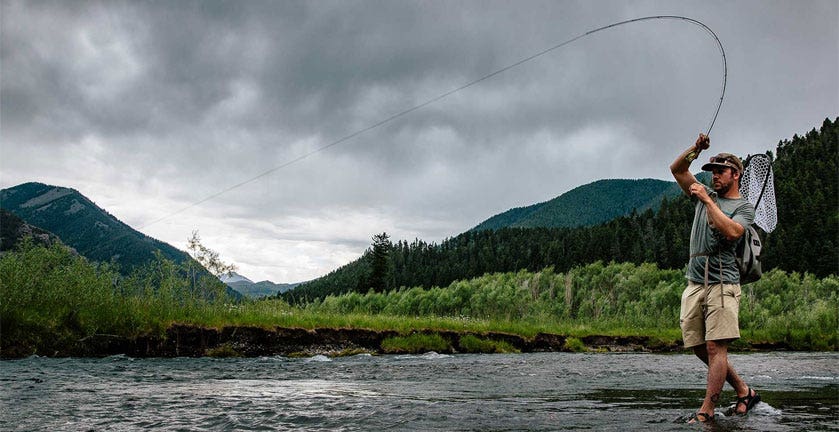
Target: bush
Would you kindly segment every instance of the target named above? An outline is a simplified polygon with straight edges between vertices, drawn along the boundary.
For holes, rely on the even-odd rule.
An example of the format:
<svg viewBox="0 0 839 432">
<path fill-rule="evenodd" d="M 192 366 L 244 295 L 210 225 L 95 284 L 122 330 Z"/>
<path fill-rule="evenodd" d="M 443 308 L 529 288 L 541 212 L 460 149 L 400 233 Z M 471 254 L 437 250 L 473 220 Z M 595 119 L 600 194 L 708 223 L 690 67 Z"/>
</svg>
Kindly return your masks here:
<svg viewBox="0 0 839 432">
<path fill-rule="evenodd" d="M 499 341 L 491 339 L 483 339 L 473 335 L 465 335 L 459 338 L 459 346 L 462 351 L 469 353 L 516 353 L 520 351 L 510 344 L 504 341 Z"/>
<path fill-rule="evenodd" d="M 381 345 L 382 349 L 385 353 L 404 353 L 415 354 L 428 352 L 432 351 L 437 352 L 452 352 L 451 344 L 439 334 L 435 333 L 430 334 L 422 333 L 413 333 L 407 336 L 390 337 L 383 340 Z"/>
<path fill-rule="evenodd" d="M 95 334 L 110 334 L 130 337 L 145 333 L 162 333 L 172 322 L 196 320 L 202 317 L 222 315 L 227 298 L 223 296 L 223 285 L 218 281 L 190 280 L 182 268 L 158 253 L 155 260 L 145 268 L 137 269 L 128 277 L 123 277 L 111 265 L 91 263 L 65 246 L 58 244 L 42 247 L 25 240 L 16 251 L 3 254 L 0 258 L 0 317 L 2 317 L 3 347 L 13 347 L 17 350 L 29 350 L 29 354 L 45 350 L 50 353 L 70 349 L 81 340 Z"/>
<path fill-rule="evenodd" d="M 584 343 L 580 339 L 572 337 L 568 337 L 565 341 L 563 347 L 566 351 L 577 352 L 586 352 L 589 350 Z"/>
</svg>

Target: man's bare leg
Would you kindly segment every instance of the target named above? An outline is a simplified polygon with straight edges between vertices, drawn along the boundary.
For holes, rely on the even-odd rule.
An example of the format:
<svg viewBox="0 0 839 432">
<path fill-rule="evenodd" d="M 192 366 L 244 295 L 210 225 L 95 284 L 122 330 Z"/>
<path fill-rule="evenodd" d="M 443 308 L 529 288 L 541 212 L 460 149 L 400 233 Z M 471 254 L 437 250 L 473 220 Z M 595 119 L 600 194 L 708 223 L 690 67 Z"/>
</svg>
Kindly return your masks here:
<svg viewBox="0 0 839 432">
<path fill-rule="evenodd" d="M 726 380 L 735 389 L 738 397 L 746 396 L 750 392 L 749 388 L 732 367 L 727 357 L 728 341 L 707 341 L 706 344 L 694 347 L 694 351 L 695 355 L 708 365 L 708 374 L 706 392 L 706 396 L 699 411 L 710 416 L 714 414 L 714 408 L 719 402 L 722 389 Z M 746 408 L 744 405 L 740 410 L 742 404 L 738 404 L 735 408 L 739 413 L 744 413 Z"/>
<path fill-rule="evenodd" d="M 738 398 L 746 395 L 748 391 L 748 386 L 739 376 L 733 368 L 729 361 L 727 367 L 726 380 L 737 393 Z M 707 347 L 703 345 L 692 347 L 696 356 L 707 365 L 709 364 Z"/>
</svg>

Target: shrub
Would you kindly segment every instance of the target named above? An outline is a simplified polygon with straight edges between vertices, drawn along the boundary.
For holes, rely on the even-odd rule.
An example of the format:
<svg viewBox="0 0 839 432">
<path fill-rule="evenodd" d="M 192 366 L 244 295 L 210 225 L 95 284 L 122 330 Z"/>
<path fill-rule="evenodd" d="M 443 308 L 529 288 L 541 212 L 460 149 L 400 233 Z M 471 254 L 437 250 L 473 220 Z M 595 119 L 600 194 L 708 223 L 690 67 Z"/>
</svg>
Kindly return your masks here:
<svg viewBox="0 0 839 432">
<path fill-rule="evenodd" d="M 483 339 L 473 335 L 465 335 L 459 338 L 459 346 L 462 351 L 469 353 L 516 353 L 520 351 L 507 342 L 490 339 Z"/>
<path fill-rule="evenodd" d="M 585 352 L 589 350 L 584 343 L 580 339 L 573 337 L 568 337 L 565 341 L 563 348 L 568 351 L 575 352 Z"/>
<path fill-rule="evenodd" d="M 399 336 L 386 338 L 381 344 L 382 350 L 386 353 L 406 353 L 415 354 L 428 352 L 432 351 L 437 352 L 452 352 L 451 344 L 438 333 L 425 334 L 427 333 L 413 333 L 406 336 Z"/>
</svg>

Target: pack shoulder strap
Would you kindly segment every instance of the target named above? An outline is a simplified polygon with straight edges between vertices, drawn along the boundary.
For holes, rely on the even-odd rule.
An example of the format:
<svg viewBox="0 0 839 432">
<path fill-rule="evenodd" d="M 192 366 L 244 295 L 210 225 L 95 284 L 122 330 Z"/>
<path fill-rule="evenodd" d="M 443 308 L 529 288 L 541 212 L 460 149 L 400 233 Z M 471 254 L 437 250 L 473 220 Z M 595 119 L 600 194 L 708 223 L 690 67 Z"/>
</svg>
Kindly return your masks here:
<svg viewBox="0 0 839 432">
<path fill-rule="evenodd" d="M 719 267 L 719 278 L 721 302 L 722 308 L 725 308 L 724 301 L 723 287 L 724 283 L 723 274 L 722 260 L 720 255 L 720 251 L 713 253 L 703 253 L 691 254 L 690 258 L 700 257 L 700 256 L 705 258 L 704 271 L 704 282 L 703 286 L 706 291 L 705 305 L 707 309 L 710 294 L 709 273 L 709 266 L 710 256 L 715 255 L 719 257 L 718 261 Z"/>
</svg>

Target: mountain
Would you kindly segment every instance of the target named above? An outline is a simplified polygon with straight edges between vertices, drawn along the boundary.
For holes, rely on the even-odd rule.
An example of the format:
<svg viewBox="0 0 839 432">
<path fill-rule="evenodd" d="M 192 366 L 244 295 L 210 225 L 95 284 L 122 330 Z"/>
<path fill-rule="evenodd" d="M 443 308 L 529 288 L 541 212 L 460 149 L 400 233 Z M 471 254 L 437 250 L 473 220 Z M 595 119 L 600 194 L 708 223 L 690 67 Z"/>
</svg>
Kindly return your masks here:
<svg viewBox="0 0 839 432">
<path fill-rule="evenodd" d="M 235 272 L 230 273 L 221 275 L 219 278 L 223 283 L 227 284 L 239 282 L 255 283 L 246 277 L 239 274 Z"/>
<path fill-rule="evenodd" d="M 193 260 L 188 254 L 166 243 L 147 236 L 125 224 L 74 189 L 31 182 L 0 190 L 0 208 L 10 212 L 28 224 L 54 234 L 65 244 L 76 250 L 79 254 L 94 262 L 110 262 L 118 265 L 120 272 L 127 275 L 134 269 L 153 261 L 155 251 L 159 250 L 165 258 L 179 264 Z M 240 293 L 227 289 L 228 294 L 234 298 L 241 298 Z"/>
<path fill-rule="evenodd" d="M 170 245 L 147 236 L 133 229 L 116 218 L 74 189 L 48 185 L 40 183 L 25 183 L 14 187 L 0 190 L 0 207 L 13 213 L 28 223 L 55 234 L 66 244 L 77 250 L 79 254 L 93 261 L 100 262 L 114 262 L 126 273 L 152 259 L 154 250 L 160 250 L 166 258 L 179 263 L 191 259 L 188 254 Z"/>
<path fill-rule="evenodd" d="M 274 296 L 285 292 L 297 287 L 300 283 L 281 284 L 277 284 L 267 280 L 255 283 L 248 280 L 239 280 L 241 281 L 229 282 L 228 281 L 227 286 L 240 293 L 246 297 L 255 298 L 270 296 Z"/>
<path fill-rule="evenodd" d="M 14 214 L 4 209 L 0 209 L 0 252 L 13 250 L 17 244 L 25 238 L 30 237 L 35 243 L 47 246 L 57 243 L 61 243 L 61 240 L 54 234 L 29 224 L 24 221 Z"/>
<path fill-rule="evenodd" d="M 633 211 L 642 212 L 648 209 L 658 210 L 663 198 L 673 198 L 683 193 L 675 182 L 650 179 L 633 180 L 617 179 L 606 179 L 580 186 L 551 200 L 525 207 L 514 208 L 489 218 L 472 229 L 477 231 L 490 229 L 509 228 L 534 228 L 539 227 L 552 228 L 590 226 L 606 222 L 620 216 L 627 216 Z"/>
<path fill-rule="evenodd" d="M 218 278 L 229 287 L 246 297 L 255 298 L 270 296 L 274 296 L 292 289 L 299 285 L 299 283 L 277 284 L 267 280 L 259 282 L 254 282 L 248 278 L 235 272 L 223 275 Z"/>
</svg>

